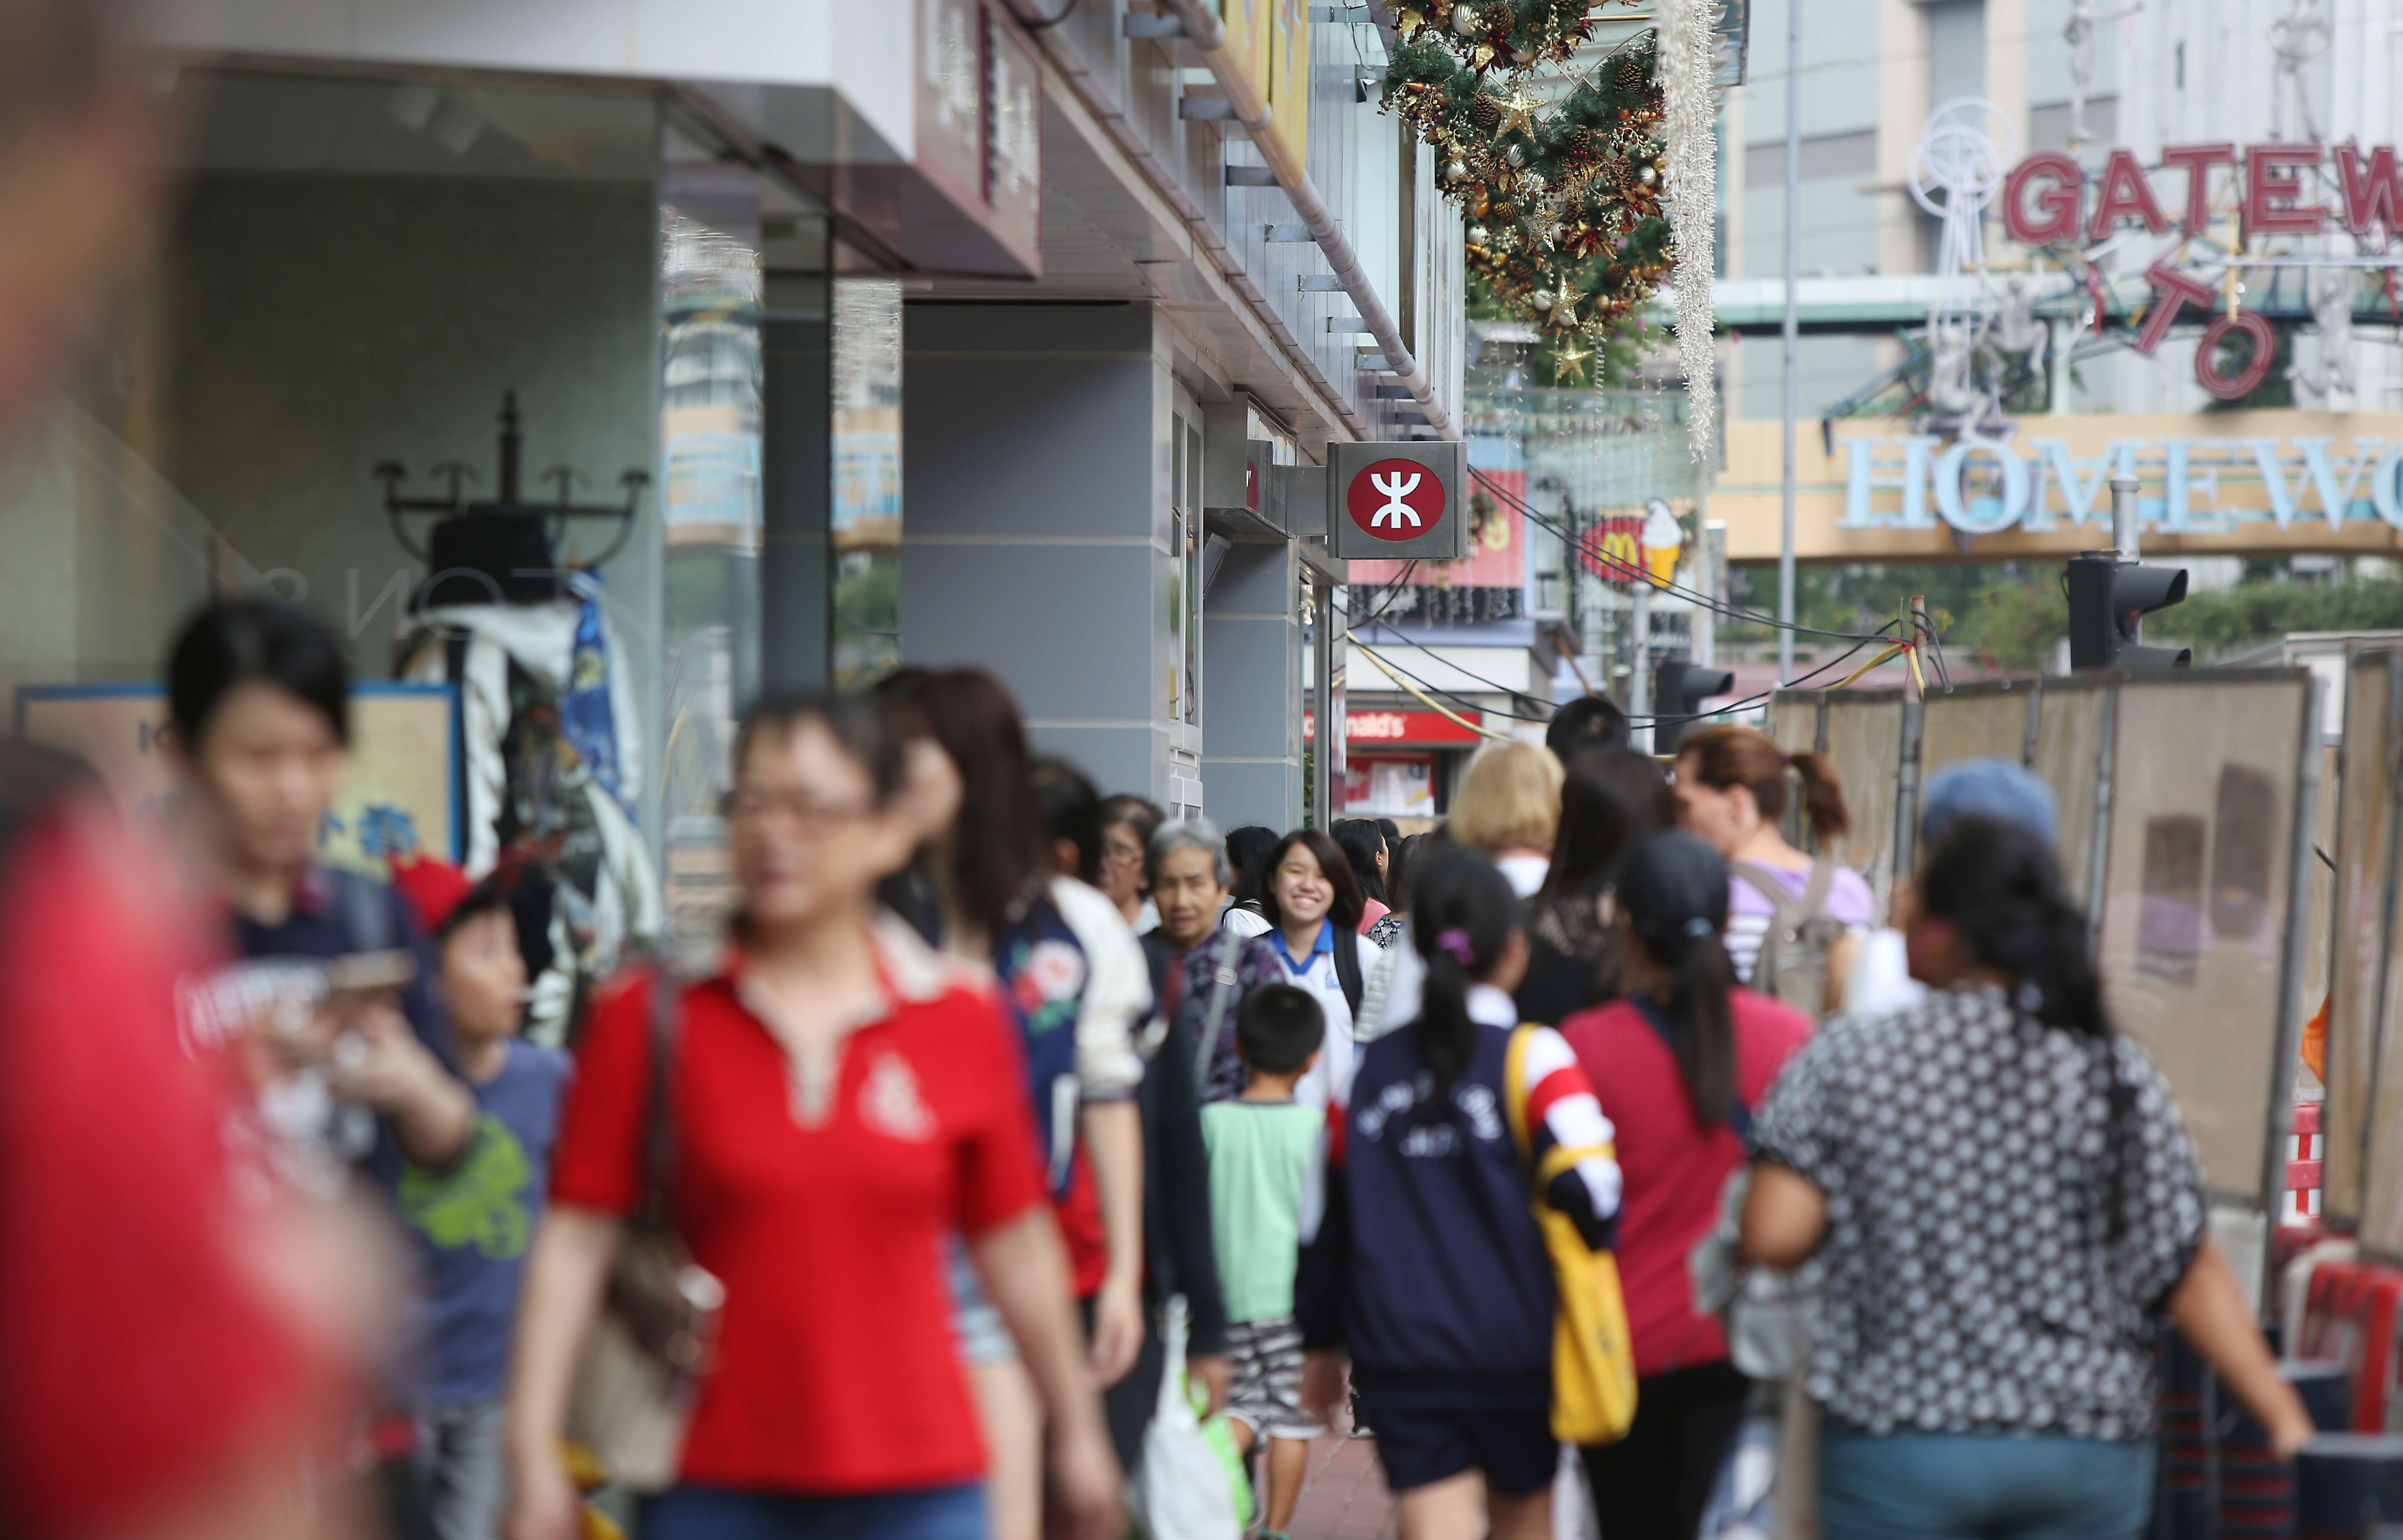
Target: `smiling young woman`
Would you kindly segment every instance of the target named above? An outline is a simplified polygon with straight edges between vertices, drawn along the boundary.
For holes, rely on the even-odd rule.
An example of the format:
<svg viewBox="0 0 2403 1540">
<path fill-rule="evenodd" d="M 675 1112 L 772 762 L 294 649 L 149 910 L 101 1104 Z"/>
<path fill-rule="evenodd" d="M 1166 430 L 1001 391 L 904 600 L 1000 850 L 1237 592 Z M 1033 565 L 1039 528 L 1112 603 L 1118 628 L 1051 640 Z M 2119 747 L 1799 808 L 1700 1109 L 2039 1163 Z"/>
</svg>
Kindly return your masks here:
<svg viewBox="0 0 2403 1540">
<path fill-rule="evenodd" d="M 1326 1047 L 1317 1064 L 1297 1088 L 1297 1098 L 1316 1104 L 1340 1103 L 1351 1085 L 1354 1018 L 1368 977 L 1382 955 L 1379 947 L 1357 933 L 1364 901 L 1348 860 L 1328 834 L 1313 829 L 1289 831 L 1267 855 L 1262 902 L 1270 927 L 1267 937 L 1288 981 L 1313 993 L 1327 1018 Z"/>
</svg>

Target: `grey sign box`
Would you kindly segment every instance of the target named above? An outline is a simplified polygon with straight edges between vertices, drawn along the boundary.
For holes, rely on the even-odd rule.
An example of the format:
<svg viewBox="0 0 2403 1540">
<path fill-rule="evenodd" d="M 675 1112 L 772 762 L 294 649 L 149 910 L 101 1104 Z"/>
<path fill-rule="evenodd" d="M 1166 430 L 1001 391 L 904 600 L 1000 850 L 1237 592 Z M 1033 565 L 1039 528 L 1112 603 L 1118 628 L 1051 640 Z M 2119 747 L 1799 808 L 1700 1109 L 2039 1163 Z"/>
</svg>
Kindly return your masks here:
<svg viewBox="0 0 2403 1540">
<path fill-rule="evenodd" d="M 1330 443 L 1325 513 L 1330 554 L 1344 559 L 1456 560 L 1465 554 L 1468 519 L 1465 445 L 1457 441 L 1411 440 L 1396 442 Z M 1383 539 L 1358 525 L 1347 511 L 1346 495 L 1357 476 L 1381 461 L 1406 461 L 1434 476 L 1444 493 L 1440 515 L 1407 540 Z"/>
</svg>

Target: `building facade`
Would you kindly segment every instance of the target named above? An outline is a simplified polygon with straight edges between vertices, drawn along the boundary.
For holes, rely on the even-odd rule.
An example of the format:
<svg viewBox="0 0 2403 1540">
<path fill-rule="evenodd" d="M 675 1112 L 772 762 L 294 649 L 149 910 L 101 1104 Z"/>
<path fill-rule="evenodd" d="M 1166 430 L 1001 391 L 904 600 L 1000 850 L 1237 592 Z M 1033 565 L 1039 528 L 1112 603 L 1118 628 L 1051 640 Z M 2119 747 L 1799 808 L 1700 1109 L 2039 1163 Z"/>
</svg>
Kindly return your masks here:
<svg viewBox="0 0 2403 1540">
<path fill-rule="evenodd" d="M 1245 445 L 1288 465 L 1317 463 L 1330 440 L 1458 435 L 1461 335 L 1459 227 L 1434 196 L 1431 166 L 1368 90 L 1389 41 L 1367 15 L 1270 0 L 1211 7 L 1086 0 L 1053 23 L 1029 0 L 918 0 L 863 8 L 811 0 L 616 0 L 537 8 L 232 0 L 147 21 L 156 82 L 183 125 L 172 216 L 103 360 L 0 468 L 0 522 L 14 542 L 0 614 L 0 676 L 33 730 L 71 742 L 117 732 L 182 614 L 208 595 L 262 588 L 308 604 L 339 626 L 363 682 L 451 691 L 450 721 L 417 720 L 452 766 L 447 792 L 380 804 L 378 850 L 411 840 L 486 856 L 539 755 L 528 702 L 601 791 L 599 859 L 665 863 L 672 924 L 703 914 L 723 876 L 716 812 L 735 715 L 759 689 L 857 686 L 896 664 L 989 666 L 1019 694 L 1040 750 L 1074 758 L 1102 784 L 1233 822 L 1292 823 L 1300 812 L 1309 613 L 1340 578 L 1310 519 L 1269 528 L 1243 506 Z M 361 744 L 362 772 L 424 744 Z M 121 774 L 138 794 L 149 748 L 144 735 Z"/>
</svg>

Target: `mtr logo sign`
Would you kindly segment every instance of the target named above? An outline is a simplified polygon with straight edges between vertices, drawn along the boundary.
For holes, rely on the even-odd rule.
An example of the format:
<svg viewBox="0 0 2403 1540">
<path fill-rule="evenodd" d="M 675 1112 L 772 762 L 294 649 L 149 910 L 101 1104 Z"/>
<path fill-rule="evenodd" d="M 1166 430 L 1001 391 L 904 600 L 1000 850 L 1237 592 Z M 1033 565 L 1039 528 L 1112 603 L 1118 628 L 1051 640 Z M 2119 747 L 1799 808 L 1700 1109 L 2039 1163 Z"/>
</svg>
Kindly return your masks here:
<svg viewBox="0 0 2403 1540">
<path fill-rule="evenodd" d="M 1327 530 L 1334 557 L 1454 560 L 1463 554 L 1466 520 L 1462 516 L 1465 455 L 1458 442 L 1415 441 L 1404 443 L 1330 444 Z"/>
<path fill-rule="evenodd" d="M 1388 459 L 1371 464 L 1353 476 L 1344 495 L 1350 520 L 1374 537 L 1388 542 L 1413 539 L 1439 522 L 1447 502 L 1441 482 L 1428 468 L 1410 460 Z"/>
</svg>

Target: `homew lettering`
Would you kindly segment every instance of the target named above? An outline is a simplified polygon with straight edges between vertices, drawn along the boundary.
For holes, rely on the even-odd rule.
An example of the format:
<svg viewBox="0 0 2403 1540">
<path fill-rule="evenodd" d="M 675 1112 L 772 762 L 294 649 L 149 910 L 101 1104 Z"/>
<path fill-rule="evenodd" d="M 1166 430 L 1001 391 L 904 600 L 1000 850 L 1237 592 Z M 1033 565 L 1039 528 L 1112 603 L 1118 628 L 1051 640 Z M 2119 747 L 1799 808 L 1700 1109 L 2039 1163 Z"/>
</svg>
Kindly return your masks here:
<svg viewBox="0 0 2403 1540">
<path fill-rule="evenodd" d="M 2090 525 L 2107 533 L 2110 521 L 2108 482 L 2115 474 L 2137 476 L 2148 493 L 2138 501 L 2142 524 L 2172 534 L 2229 533 L 2243 524 L 2271 520 L 2283 532 L 2301 520 L 2325 520 L 2329 528 L 2375 520 L 2403 531 L 2403 440 L 2357 436 L 2347 443 L 2331 437 L 2116 438 L 2098 455 L 2074 455 L 2064 440 L 2034 434 L 2018 442 L 1968 437 L 1952 443 L 1929 436 L 1864 437 L 1843 440 L 1845 505 L 1839 529 L 1933 529 L 1940 523 L 1968 535 Z"/>
</svg>

